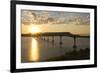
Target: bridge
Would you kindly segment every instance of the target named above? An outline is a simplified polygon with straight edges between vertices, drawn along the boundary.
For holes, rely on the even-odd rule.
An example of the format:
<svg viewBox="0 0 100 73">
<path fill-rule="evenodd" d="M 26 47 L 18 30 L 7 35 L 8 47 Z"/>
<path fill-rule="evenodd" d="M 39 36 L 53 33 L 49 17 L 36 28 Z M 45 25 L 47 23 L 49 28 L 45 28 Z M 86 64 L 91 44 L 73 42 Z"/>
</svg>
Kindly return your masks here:
<svg viewBox="0 0 100 73">
<path fill-rule="evenodd" d="M 69 32 L 46 32 L 44 33 L 36 33 L 32 34 L 32 33 L 25 34 L 21 34 L 22 36 L 27 37 L 37 37 L 50 36 L 65 36 L 74 37 L 85 38 L 89 38 L 89 36 L 84 36 L 76 34 L 73 34 Z"/>
<path fill-rule="evenodd" d="M 48 36 L 48 40 L 49 42 L 49 37 L 52 37 L 52 43 L 54 43 L 54 38 L 55 36 L 59 36 L 59 44 L 61 49 L 62 47 L 62 43 L 63 45 L 62 38 L 63 36 L 72 37 L 74 41 L 73 46 L 73 48 L 77 48 L 76 43 L 76 38 L 90 38 L 90 36 L 86 36 L 75 34 L 73 34 L 69 32 L 45 32 L 43 33 L 36 33 L 32 34 L 32 33 L 25 34 L 21 34 L 22 37 L 43 37 L 44 41 L 46 36 L 47 38 Z"/>
</svg>

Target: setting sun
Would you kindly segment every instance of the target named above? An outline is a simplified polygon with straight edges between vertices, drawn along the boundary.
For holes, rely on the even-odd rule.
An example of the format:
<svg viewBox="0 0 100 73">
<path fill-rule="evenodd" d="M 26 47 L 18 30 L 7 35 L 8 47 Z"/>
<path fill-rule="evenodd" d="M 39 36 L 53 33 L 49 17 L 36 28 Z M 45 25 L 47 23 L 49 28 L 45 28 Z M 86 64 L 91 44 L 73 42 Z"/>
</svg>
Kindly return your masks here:
<svg viewBox="0 0 100 73">
<path fill-rule="evenodd" d="M 37 26 L 33 25 L 31 25 L 29 29 L 29 32 L 35 34 L 33 33 L 37 33 L 41 31 L 40 30 Z"/>
</svg>

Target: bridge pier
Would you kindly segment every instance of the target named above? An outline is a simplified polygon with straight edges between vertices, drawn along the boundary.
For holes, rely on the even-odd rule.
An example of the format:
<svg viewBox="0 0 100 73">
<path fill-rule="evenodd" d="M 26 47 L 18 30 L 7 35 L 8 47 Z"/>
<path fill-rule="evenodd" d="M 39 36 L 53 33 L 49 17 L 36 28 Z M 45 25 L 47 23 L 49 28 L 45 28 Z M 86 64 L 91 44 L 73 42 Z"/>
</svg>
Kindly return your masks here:
<svg viewBox="0 0 100 73">
<path fill-rule="evenodd" d="M 52 36 L 52 43 L 54 43 L 54 36 Z"/>
<path fill-rule="evenodd" d="M 60 36 L 60 42 L 59 43 L 61 49 L 62 47 L 62 43 L 63 45 L 62 40 L 62 36 Z"/>
<path fill-rule="evenodd" d="M 49 41 L 49 35 L 47 38 L 47 41 Z"/>
<path fill-rule="evenodd" d="M 44 35 L 43 40 L 45 40 L 45 36 Z"/>
<path fill-rule="evenodd" d="M 73 46 L 75 52 L 77 47 L 76 44 L 76 37 L 72 37 L 74 38 L 74 41 Z"/>
</svg>

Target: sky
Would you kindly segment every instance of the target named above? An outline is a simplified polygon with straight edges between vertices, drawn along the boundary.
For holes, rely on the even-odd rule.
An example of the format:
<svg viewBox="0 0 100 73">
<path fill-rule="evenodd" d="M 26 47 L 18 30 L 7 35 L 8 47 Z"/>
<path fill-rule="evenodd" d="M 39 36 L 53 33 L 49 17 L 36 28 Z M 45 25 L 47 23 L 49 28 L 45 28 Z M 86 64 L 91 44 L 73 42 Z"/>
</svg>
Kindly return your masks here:
<svg viewBox="0 0 100 73">
<path fill-rule="evenodd" d="M 30 33 L 45 32 L 70 32 L 74 34 L 76 34 L 89 35 L 90 33 L 90 14 L 88 13 L 84 13 L 80 12 L 82 13 L 76 12 L 69 12 L 65 11 L 67 12 L 57 11 L 48 11 L 42 10 L 44 11 L 40 10 L 21 10 L 21 21 L 22 29 L 22 33 Z"/>
</svg>

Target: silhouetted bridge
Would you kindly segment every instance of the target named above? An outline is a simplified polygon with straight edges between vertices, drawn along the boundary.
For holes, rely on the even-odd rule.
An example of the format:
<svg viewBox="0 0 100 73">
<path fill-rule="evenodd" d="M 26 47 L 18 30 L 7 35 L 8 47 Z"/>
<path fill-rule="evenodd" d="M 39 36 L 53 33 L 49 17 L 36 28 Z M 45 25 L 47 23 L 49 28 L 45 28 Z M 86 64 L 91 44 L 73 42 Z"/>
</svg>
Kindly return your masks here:
<svg viewBox="0 0 100 73">
<path fill-rule="evenodd" d="M 74 39 L 73 48 L 77 48 L 76 43 L 76 38 L 90 38 L 90 36 L 85 36 L 69 33 L 71 32 L 46 32 L 44 33 L 37 33 L 31 34 L 33 33 L 25 34 L 21 34 L 21 36 L 26 37 L 43 37 L 44 41 L 46 36 L 47 38 L 48 36 L 48 40 L 49 42 L 49 37 L 52 37 L 52 43 L 54 43 L 54 38 L 55 36 L 59 36 L 60 41 L 59 42 L 60 48 L 61 48 L 63 43 L 62 42 L 62 37 L 65 36 L 72 37 Z"/>
<path fill-rule="evenodd" d="M 85 36 L 73 34 L 68 32 L 47 32 L 43 33 L 38 33 L 30 34 L 32 33 L 26 34 L 22 34 L 22 36 L 27 37 L 37 37 L 50 36 L 65 36 L 74 37 L 85 38 L 89 38 L 89 36 Z"/>
</svg>

